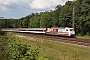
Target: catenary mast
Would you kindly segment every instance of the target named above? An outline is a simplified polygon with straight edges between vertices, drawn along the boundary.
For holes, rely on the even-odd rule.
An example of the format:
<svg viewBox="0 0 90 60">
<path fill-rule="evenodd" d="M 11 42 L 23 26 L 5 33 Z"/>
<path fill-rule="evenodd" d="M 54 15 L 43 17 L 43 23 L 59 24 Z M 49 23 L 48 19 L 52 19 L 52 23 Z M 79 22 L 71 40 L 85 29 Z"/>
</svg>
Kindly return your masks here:
<svg viewBox="0 0 90 60">
<path fill-rule="evenodd" d="M 75 28 L 75 11 L 74 4 L 75 0 L 72 1 L 73 5 L 73 21 L 72 26 L 74 30 Z"/>
</svg>

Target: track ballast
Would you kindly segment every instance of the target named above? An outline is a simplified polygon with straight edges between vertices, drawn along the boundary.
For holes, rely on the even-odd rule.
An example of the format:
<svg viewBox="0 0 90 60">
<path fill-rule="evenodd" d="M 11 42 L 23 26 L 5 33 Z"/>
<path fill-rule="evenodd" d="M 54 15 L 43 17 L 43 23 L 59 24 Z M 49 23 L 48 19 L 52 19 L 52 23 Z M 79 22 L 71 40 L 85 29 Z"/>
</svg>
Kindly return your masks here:
<svg viewBox="0 0 90 60">
<path fill-rule="evenodd" d="M 82 38 L 71 38 L 67 37 L 55 36 L 48 35 L 38 34 L 34 34 L 22 33 L 17 33 L 15 34 L 22 35 L 25 37 L 32 37 L 41 39 L 54 40 L 52 41 L 63 42 L 73 44 L 84 46 L 90 47 L 90 39 Z"/>
</svg>

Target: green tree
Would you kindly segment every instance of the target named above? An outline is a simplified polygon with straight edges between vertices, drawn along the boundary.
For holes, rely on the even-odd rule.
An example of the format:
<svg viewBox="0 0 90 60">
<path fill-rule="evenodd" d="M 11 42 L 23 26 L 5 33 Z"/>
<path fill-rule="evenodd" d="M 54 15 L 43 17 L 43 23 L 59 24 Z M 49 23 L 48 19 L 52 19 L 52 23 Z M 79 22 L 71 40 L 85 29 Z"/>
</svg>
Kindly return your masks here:
<svg viewBox="0 0 90 60">
<path fill-rule="evenodd" d="M 51 16 L 49 12 L 44 12 L 46 13 L 42 14 L 40 22 L 40 26 L 41 28 L 52 27 L 52 21 Z"/>
<path fill-rule="evenodd" d="M 60 13 L 60 22 L 61 20 L 60 26 L 64 27 L 68 27 L 66 26 L 71 27 L 72 27 L 72 11 L 71 2 L 65 2 L 67 3 L 63 6 L 62 7 Z"/>
<path fill-rule="evenodd" d="M 89 22 L 90 22 L 89 18 L 90 14 L 90 3 L 89 5 L 90 1 L 88 0 L 77 0 L 75 4 L 76 12 L 75 10 L 76 16 L 76 32 L 82 34 L 80 35 L 84 35 L 88 33 L 89 34 L 90 34 L 88 29 L 90 28 L 89 25 L 88 21 Z"/>
<path fill-rule="evenodd" d="M 34 28 L 39 28 L 40 26 L 40 19 L 42 18 L 35 16 L 30 19 L 29 27 Z"/>
<path fill-rule="evenodd" d="M 55 8 L 55 10 L 51 12 L 52 14 L 52 21 L 53 19 L 52 24 L 53 22 L 52 26 L 55 27 L 59 27 L 61 22 L 60 19 L 60 11 L 62 6 L 61 5 L 57 5 Z"/>
</svg>

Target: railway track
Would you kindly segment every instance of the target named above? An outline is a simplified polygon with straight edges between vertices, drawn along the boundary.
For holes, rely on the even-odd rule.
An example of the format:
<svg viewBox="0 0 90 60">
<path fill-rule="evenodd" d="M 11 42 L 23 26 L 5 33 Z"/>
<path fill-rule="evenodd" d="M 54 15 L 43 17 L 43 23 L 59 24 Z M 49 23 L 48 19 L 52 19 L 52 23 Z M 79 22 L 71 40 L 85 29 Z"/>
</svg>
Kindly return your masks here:
<svg viewBox="0 0 90 60">
<path fill-rule="evenodd" d="M 23 35 L 29 37 L 37 38 L 42 39 L 53 40 L 59 42 L 65 42 L 66 43 L 75 44 L 79 45 L 86 46 L 90 47 L 90 39 L 80 38 L 72 38 L 66 37 L 54 36 L 47 35 L 39 34 L 31 34 L 21 33 L 17 33 L 15 34 Z"/>
</svg>

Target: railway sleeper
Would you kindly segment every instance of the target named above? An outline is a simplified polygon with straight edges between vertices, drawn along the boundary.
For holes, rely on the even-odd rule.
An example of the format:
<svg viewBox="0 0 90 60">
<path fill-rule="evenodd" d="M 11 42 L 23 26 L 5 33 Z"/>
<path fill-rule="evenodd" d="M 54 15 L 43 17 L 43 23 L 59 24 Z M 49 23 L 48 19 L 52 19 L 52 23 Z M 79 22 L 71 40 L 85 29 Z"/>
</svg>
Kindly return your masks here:
<svg viewBox="0 0 90 60">
<path fill-rule="evenodd" d="M 70 43 L 70 41 L 68 40 L 63 40 L 60 42 Z"/>
<path fill-rule="evenodd" d="M 90 46 L 90 43 L 84 43 L 85 46 Z"/>
<path fill-rule="evenodd" d="M 83 45 L 85 43 L 83 42 L 77 42 L 78 45 Z"/>
<path fill-rule="evenodd" d="M 71 44 L 77 44 L 77 42 L 75 41 L 70 41 Z"/>
</svg>

